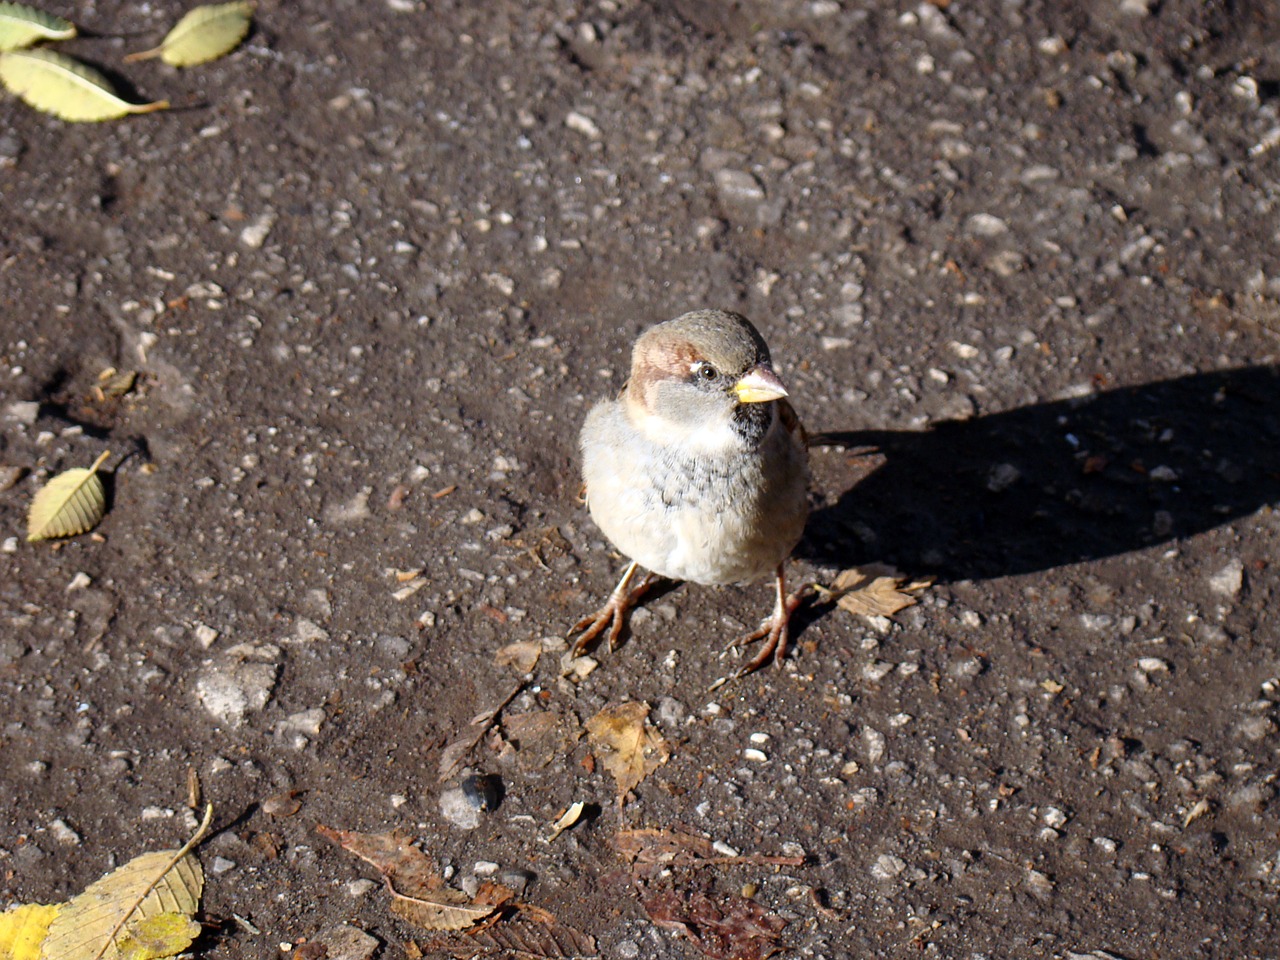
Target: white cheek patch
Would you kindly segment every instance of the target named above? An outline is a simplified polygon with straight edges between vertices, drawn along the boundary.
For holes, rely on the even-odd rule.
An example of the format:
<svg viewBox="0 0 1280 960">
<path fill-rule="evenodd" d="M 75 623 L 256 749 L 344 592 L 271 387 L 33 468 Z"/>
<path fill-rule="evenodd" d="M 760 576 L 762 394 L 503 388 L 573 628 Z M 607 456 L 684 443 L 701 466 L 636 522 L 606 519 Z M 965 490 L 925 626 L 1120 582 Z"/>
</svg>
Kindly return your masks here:
<svg viewBox="0 0 1280 960">
<path fill-rule="evenodd" d="M 742 447 L 742 439 L 733 428 L 731 420 L 732 412 L 728 411 L 725 415 L 694 425 L 687 425 L 669 420 L 653 414 L 633 415 L 632 419 L 635 426 L 646 439 L 658 446 L 662 447 L 679 444 L 691 454 L 710 456 L 739 451 Z"/>
</svg>

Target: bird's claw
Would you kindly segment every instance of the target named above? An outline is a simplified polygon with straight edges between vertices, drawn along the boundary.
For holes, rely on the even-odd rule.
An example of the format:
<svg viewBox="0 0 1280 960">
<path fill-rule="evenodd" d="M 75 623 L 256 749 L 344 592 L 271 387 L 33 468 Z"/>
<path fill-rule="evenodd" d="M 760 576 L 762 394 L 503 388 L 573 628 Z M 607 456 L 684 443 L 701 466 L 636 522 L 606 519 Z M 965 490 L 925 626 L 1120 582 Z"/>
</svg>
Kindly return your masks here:
<svg viewBox="0 0 1280 960">
<path fill-rule="evenodd" d="M 734 641 L 729 648 L 743 646 L 759 640 L 765 640 L 760 650 L 732 679 L 739 679 L 754 672 L 763 666 L 772 658 L 776 667 L 781 669 L 788 646 L 790 617 L 812 590 L 813 585 L 806 583 L 789 596 L 780 593 L 773 614 L 764 620 L 756 630 Z"/>
<path fill-rule="evenodd" d="M 654 574 L 648 574 L 635 588 L 629 588 L 630 581 L 639 565 L 633 562 L 629 566 L 607 601 L 596 613 L 580 619 L 568 632 L 567 637 L 580 634 L 571 649 L 571 656 L 576 657 L 582 654 L 590 643 L 608 628 L 608 642 L 610 651 L 614 650 L 626 622 L 626 615 L 658 579 Z"/>
</svg>

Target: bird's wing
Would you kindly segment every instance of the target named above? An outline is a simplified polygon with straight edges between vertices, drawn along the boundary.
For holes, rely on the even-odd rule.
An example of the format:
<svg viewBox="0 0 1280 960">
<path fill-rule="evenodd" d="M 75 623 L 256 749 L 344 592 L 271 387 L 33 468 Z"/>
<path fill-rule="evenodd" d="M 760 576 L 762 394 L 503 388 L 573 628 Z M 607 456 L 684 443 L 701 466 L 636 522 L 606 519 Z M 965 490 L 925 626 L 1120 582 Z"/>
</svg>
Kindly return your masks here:
<svg viewBox="0 0 1280 960">
<path fill-rule="evenodd" d="M 777 400 L 780 420 L 789 433 L 798 436 L 803 446 L 809 447 L 809 436 L 790 402 L 786 398 Z"/>
</svg>

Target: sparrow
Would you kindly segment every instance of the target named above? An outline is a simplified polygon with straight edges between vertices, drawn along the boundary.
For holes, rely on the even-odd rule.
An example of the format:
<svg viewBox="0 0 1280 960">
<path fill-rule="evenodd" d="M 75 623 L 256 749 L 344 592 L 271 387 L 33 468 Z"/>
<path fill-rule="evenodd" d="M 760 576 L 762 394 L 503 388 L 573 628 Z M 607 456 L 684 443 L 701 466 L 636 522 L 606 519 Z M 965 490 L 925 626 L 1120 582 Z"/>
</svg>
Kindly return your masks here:
<svg viewBox="0 0 1280 960">
<path fill-rule="evenodd" d="M 648 328 L 633 345 L 629 378 L 617 399 L 600 401 L 588 413 L 580 437 L 586 503 L 593 521 L 629 563 L 616 587 L 599 611 L 577 622 L 568 635 L 579 634 L 572 651 L 575 657 L 606 629 L 611 650 L 622 631 L 627 613 L 660 577 L 706 585 L 747 584 L 772 574 L 777 592 L 773 614 L 734 646 L 764 639 L 763 647 L 737 676 L 747 675 L 772 658 L 780 666 L 787 647 L 788 621 L 801 596 L 787 596 L 784 563 L 802 536 L 809 510 L 807 453 L 804 435 L 783 383 L 772 367 L 769 349 L 757 329 L 743 315 L 717 310 L 698 310 Z M 641 566 L 649 572 L 637 586 L 631 584 Z"/>
</svg>

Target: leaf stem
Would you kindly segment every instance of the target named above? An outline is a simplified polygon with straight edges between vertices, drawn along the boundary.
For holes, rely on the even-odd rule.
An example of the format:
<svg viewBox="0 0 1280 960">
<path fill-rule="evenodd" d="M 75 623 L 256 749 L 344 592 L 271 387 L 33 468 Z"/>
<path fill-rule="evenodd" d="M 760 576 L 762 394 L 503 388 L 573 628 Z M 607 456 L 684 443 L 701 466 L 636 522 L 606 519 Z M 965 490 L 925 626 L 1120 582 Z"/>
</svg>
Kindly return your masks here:
<svg viewBox="0 0 1280 960">
<path fill-rule="evenodd" d="M 175 854 L 128 908 L 107 936 L 92 960 L 102 960 L 108 948 L 114 945 L 116 937 L 131 917 L 155 888 L 169 873 L 206 835 L 211 824 L 213 816 L 213 804 L 207 805 L 204 817 L 196 832 Z M 106 457 L 105 453 L 99 462 Z"/>
</svg>

